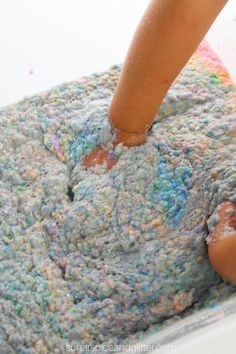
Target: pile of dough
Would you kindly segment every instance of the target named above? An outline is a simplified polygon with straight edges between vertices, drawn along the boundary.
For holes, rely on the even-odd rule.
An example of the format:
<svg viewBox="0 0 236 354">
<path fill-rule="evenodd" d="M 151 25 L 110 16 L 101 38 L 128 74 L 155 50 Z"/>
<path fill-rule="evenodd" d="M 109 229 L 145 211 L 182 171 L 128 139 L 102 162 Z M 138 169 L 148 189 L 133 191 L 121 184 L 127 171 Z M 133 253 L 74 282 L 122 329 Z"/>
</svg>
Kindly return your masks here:
<svg viewBox="0 0 236 354">
<path fill-rule="evenodd" d="M 62 84 L 45 92 L 25 99 L 18 103 L 0 109 L 0 349 L 1 353 L 62 353 L 67 344 L 118 344 L 128 340 L 129 336 L 175 316 L 197 303 L 214 287 L 229 289 L 228 294 L 236 290 L 220 278 L 209 263 L 206 247 L 206 237 L 217 221 L 217 206 L 224 200 L 236 201 L 236 150 L 235 146 L 236 126 L 236 90 L 217 58 L 203 43 L 176 80 L 169 91 L 144 145 L 128 149 L 120 144 L 114 150 L 119 162 L 108 172 L 103 165 L 86 170 L 81 159 L 98 144 L 106 145 L 111 135 L 107 112 L 120 70 L 120 66 L 113 66 L 110 70 L 80 80 Z"/>
</svg>

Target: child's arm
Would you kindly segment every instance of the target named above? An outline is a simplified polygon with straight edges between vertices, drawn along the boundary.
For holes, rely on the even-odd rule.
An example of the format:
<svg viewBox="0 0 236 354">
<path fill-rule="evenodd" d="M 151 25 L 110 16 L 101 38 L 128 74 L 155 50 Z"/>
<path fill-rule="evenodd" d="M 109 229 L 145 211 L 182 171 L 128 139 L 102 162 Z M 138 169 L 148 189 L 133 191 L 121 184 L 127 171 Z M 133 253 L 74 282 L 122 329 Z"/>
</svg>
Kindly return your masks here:
<svg viewBox="0 0 236 354">
<path fill-rule="evenodd" d="M 145 13 L 137 29 L 126 58 L 125 62 L 109 111 L 110 122 L 117 131 L 118 140 L 122 141 L 126 145 L 135 145 L 145 142 L 146 134 L 154 118 L 167 91 L 172 83 L 201 41 L 217 16 L 227 2 L 227 0 L 152 0 Z"/>
<path fill-rule="evenodd" d="M 151 0 L 149 5 L 137 29 L 127 55 L 113 99 L 109 109 L 109 120 L 115 131 L 114 144 L 121 142 L 125 145 L 129 146 L 141 144 L 145 142 L 147 132 L 154 118 L 167 91 L 176 77 L 179 73 L 203 38 L 213 22 L 228 0 Z M 107 156 L 106 150 L 98 148 L 84 159 L 84 164 L 88 167 L 97 163 L 103 163 Z"/>
<path fill-rule="evenodd" d="M 153 120 L 168 89 L 178 74 L 190 57 L 225 4 L 228 0 L 152 0 L 142 19 L 136 32 L 130 48 L 110 107 L 109 114 L 110 121 L 115 130 L 116 137 L 113 143 L 121 142 L 128 146 L 136 145 L 145 142 L 147 132 Z M 236 282 L 236 205 L 226 201 L 220 205 L 219 222 L 215 230 L 211 235 L 212 241 L 208 247 L 209 255 L 211 263 L 220 274 L 232 281 Z M 108 168 L 112 167 L 115 162 L 109 156 L 108 152 L 100 146 L 84 159 L 84 163 L 87 167 L 107 161 Z M 234 213 L 230 216 L 227 212 L 228 208 Z"/>
</svg>

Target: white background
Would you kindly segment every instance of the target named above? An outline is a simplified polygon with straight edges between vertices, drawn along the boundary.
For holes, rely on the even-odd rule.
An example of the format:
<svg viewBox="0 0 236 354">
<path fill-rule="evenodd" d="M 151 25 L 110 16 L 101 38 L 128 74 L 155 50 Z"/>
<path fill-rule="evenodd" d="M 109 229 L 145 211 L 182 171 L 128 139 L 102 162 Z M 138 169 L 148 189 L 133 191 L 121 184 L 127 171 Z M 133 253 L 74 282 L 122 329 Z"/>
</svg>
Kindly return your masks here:
<svg viewBox="0 0 236 354">
<path fill-rule="evenodd" d="M 83 75 L 98 71 L 104 70 L 112 65 L 123 61 L 134 31 L 143 12 L 150 0 L 4 0 L 0 0 L 0 106 L 9 104 L 23 97 L 49 88 L 64 81 L 77 79 Z M 231 0 L 212 28 L 208 36 L 214 48 L 220 55 L 232 74 L 236 79 L 236 0 Z"/>
</svg>

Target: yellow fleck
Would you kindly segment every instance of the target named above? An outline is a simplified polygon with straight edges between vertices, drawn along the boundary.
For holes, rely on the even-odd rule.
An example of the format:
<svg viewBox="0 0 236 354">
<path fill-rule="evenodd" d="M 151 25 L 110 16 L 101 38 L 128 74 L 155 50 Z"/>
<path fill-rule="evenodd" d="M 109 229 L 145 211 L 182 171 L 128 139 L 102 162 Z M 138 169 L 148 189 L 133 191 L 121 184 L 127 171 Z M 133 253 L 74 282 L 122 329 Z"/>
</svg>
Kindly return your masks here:
<svg viewBox="0 0 236 354">
<path fill-rule="evenodd" d="M 34 181 L 35 180 L 37 179 L 38 175 L 38 171 L 35 169 L 30 170 L 26 171 L 26 177 L 27 177 Z"/>
<path fill-rule="evenodd" d="M 152 220 L 149 224 L 149 225 L 153 227 L 157 227 L 161 225 L 162 223 L 162 218 L 160 217 L 157 218 Z"/>
</svg>

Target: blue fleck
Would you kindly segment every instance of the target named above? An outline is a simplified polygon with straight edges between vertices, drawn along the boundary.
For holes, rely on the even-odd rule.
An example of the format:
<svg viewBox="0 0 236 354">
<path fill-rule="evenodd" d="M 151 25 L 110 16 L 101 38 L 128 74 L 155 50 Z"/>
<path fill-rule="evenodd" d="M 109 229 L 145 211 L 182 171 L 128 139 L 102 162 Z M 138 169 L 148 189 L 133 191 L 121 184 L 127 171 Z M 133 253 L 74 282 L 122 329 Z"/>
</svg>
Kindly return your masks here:
<svg viewBox="0 0 236 354">
<path fill-rule="evenodd" d="M 145 309 L 145 305 L 142 303 L 138 305 L 138 309 L 142 311 Z"/>
</svg>

